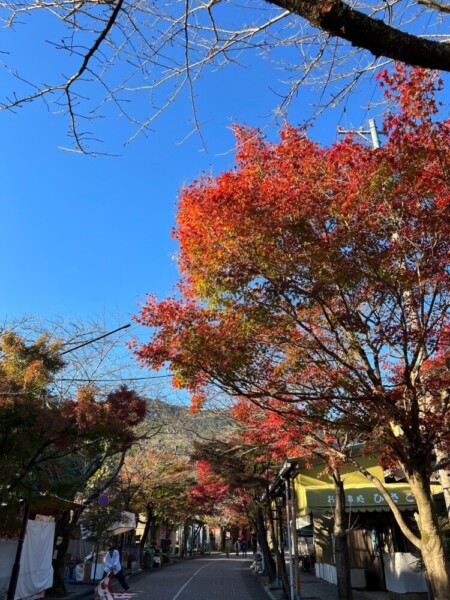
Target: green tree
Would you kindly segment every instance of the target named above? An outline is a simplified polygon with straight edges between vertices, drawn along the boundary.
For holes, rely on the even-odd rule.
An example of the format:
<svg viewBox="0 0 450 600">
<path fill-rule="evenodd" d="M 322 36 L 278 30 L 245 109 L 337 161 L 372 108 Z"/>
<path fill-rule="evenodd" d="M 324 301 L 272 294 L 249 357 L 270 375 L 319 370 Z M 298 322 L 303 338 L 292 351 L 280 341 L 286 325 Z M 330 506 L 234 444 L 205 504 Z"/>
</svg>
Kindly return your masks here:
<svg viewBox="0 0 450 600">
<path fill-rule="evenodd" d="M 19 501 L 24 501 L 35 508 L 55 503 L 63 514 L 58 523 L 57 536 L 61 539 L 54 562 L 55 574 L 55 590 L 64 594 L 63 572 L 64 560 L 70 534 L 81 514 L 88 504 L 98 497 L 101 487 L 90 491 L 89 498 L 83 496 L 87 486 L 108 461 L 124 455 L 135 440 L 135 428 L 145 417 L 146 403 L 136 393 L 123 386 L 101 398 L 98 388 L 86 384 L 78 389 L 76 399 L 67 398 L 63 402 L 52 384 L 63 367 L 61 356 L 61 342 L 51 342 L 45 336 L 28 345 L 17 333 L 10 332 L 1 337 L 0 378 L 0 474 L 1 516 L 0 527 L 3 532 L 17 529 L 17 516 L 19 512 Z M 78 495 L 83 497 L 83 502 L 71 514 L 66 502 L 74 501 Z M 117 475 L 113 468 L 109 473 L 109 479 Z M 122 459 L 118 458 L 119 469 Z"/>
<path fill-rule="evenodd" d="M 152 540 L 151 535 L 152 529 L 162 526 L 170 533 L 174 526 L 185 521 L 188 513 L 188 493 L 190 488 L 195 482 L 195 473 L 187 460 L 168 450 L 158 450 L 147 445 L 128 455 L 119 479 L 119 486 L 128 497 L 129 506 L 145 523 L 140 545 L 142 550 Z"/>
</svg>

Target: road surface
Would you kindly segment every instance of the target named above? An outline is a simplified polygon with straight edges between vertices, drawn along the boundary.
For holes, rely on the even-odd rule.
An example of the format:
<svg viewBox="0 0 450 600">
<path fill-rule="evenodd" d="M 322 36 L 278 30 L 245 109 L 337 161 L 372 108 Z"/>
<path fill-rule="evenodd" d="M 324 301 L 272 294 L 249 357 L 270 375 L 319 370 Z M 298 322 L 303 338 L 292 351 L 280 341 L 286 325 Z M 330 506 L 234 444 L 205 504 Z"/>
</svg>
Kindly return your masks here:
<svg viewBox="0 0 450 600">
<path fill-rule="evenodd" d="M 266 600 L 270 599 L 258 577 L 254 575 L 250 567 L 252 560 L 248 558 L 237 558 L 231 555 L 228 559 L 223 555 L 213 555 L 193 560 L 181 560 L 175 564 L 161 568 L 157 568 L 146 574 L 130 580 L 130 588 L 127 593 L 122 594 L 116 582 L 113 586 L 116 600 Z"/>
</svg>

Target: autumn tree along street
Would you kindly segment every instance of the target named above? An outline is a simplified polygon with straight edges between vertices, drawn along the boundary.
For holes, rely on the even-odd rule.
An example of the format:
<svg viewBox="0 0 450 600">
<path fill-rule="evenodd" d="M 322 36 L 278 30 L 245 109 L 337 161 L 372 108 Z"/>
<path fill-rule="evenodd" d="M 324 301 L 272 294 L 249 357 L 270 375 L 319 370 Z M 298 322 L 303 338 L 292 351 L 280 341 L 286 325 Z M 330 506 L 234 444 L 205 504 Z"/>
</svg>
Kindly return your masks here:
<svg viewBox="0 0 450 600">
<path fill-rule="evenodd" d="M 383 465 L 401 468 L 417 502 L 417 517 L 415 530 L 409 528 L 380 482 L 365 473 L 384 495 L 404 534 L 420 550 L 436 600 L 444 600 L 450 596 L 450 580 L 438 520 L 429 488 L 432 475 L 447 464 L 436 459 L 437 455 L 449 456 L 449 355 L 449 167 L 447 162 L 450 129 L 448 121 L 439 119 L 436 95 L 441 84 L 435 74 L 398 65 L 393 73 L 384 72 L 379 81 L 393 105 L 385 120 L 386 144 L 376 152 L 351 137 L 329 147 L 319 147 L 303 130 L 288 126 L 281 131 L 279 143 L 269 143 L 257 130 L 236 127 L 237 148 L 235 168 L 218 176 L 205 175 L 182 191 L 179 203 L 176 236 L 180 245 L 180 297 L 159 301 L 151 295 L 136 321 L 153 328 L 150 341 L 135 348 L 140 362 L 154 369 L 169 365 L 174 373 L 174 385 L 189 389 L 194 405 L 201 407 L 211 390 L 217 389 L 270 410 L 272 401 L 282 402 L 306 423 L 318 423 L 332 436 L 344 431 L 379 455 Z M 336 447 L 336 458 L 345 462 L 351 457 Z"/>
<path fill-rule="evenodd" d="M 98 388 L 88 384 L 79 385 L 75 396 L 61 396 L 55 381 L 64 367 L 62 341 L 43 334 L 32 343 L 27 343 L 15 330 L 2 334 L 0 341 L 0 448 L 1 465 L 0 474 L 0 535 L 13 535 L 17 534 L 18 518 L 22 504 L 31 505 L 35 510 L 50 504 L 60 511 L 57 533 L 59 541 L 54 553 L 54 588 L 59 594 L 64 591 L 64 563 L 70 536 L 84 512 L 110 482 L 115 479 L 123 463 L 124 456 L 136 440 L 136 427 L 144 419 L 146 412 L 146 401 L 124 385 L 110 391 L 103 398 Z"/>
</svg>

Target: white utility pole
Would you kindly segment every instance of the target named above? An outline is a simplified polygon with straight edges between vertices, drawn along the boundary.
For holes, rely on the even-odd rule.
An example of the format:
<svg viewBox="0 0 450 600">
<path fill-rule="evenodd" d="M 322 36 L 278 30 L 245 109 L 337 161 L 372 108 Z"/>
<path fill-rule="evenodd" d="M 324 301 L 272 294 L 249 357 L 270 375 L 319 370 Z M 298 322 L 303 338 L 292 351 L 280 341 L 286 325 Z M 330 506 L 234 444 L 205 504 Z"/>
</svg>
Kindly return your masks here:
<svg viewBox="0 0 450 600">
<path fill-rule="evenodd" d="M 359 135 L 368 142 L 369 140 L 368 136 L 370 136 L 370 140 L 374 149 L 379 149 L 381 146 L 379 138 L 379 134 L 377 128 L 376 123 L 374 119 L 369 119 L 368 123 L 369 125 L 369 129 L 365 130 L 361 128 L 356 130 L 344 130 L 338 127 L 338 134 L 344 135 L 347 134 L 355 134 Z"/>
<path fill-rule="evenodd" d="M 291 600 L 295 600 L 295 588 L 293 556 L 291 526 L 290 496 L 289 491 L 289 478 L 287 477 L 284 479 L 285 483 L 286 515 L 287 534 L 288 540 L 289 569 L 290 591 L 290 596 Z"/>
</svg>

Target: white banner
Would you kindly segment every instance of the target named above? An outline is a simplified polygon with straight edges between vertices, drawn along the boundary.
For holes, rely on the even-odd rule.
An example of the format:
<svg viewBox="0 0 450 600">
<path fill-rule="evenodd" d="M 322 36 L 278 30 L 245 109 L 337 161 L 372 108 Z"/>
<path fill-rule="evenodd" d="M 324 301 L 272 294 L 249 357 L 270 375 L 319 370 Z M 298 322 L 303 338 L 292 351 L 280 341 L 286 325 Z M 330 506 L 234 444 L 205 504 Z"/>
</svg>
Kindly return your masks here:
<svg viewBox="0 0 450 600">
<path fill-rule="evenodd" d="M 37 521 L 29 520 L 27 524 L 27 528 L 22 552 L 19 576 L 15 596 L 15 600 L 25 598 L 39 594 L 49 588 L 53 585 L 53 572 L 52 561 L 55 527 L 54 522 Z"/>
</svg>

